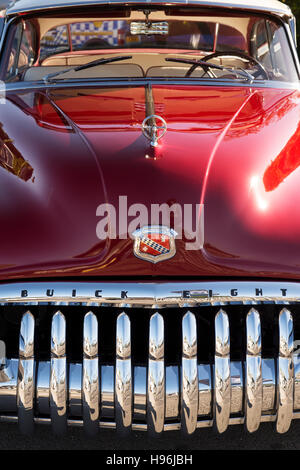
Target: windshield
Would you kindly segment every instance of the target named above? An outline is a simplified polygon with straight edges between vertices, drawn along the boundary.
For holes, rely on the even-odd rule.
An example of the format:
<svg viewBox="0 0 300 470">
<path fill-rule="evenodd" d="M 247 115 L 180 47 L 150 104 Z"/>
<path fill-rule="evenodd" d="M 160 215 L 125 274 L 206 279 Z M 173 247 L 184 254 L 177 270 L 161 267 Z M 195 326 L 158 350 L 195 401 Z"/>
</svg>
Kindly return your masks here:
<svg viewBox="0 0 300 470">
<path fill-rule="evenodd" d="M 20 20 L 12 25 L 6 42 L 7 46 L 1 66 L 2 77 L 6 82 L 29 81 L 38 81 L 48 76 L 55 76 L 56 80 L 110 78 L 141 78 L 146 77 L 179 78 L 195 78 L 237 80 L 241 81 L 251 77 L 255 80 L 268 81 L 294 82 L 299 79 L 289 42 L 284 27 L 278 20 L 260 15 L 224 13 L 216 8 L 213 14 L 200 9 L 176 9 L 146 10 L 131 8 L 119 11 L 113 10 L 105 10 L 105 16 L 92 11 L 81 16 L 75 13 L 58 17 L 46 15 Z M 122 55 L 128 58 L 118 62 L 100 61 Z M 195 61 L 204 61 L 219 68 L 208 67 L 193 65 Z M 95 63 L 92 67 L 86 68 L 78 67 L 91 62 Z M 183 61 L 177 59 L 191 59 L 190 63 Z"/>
</svg>

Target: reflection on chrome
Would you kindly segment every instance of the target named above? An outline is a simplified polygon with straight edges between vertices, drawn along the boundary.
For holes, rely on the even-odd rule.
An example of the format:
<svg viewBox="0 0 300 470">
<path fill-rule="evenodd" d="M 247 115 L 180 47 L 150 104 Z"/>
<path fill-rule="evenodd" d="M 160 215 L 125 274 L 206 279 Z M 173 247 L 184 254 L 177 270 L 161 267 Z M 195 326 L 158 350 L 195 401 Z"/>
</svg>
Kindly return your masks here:
<svg viewBox="0 0 300 470">
<path fill-rule="evenodd" d="M 300 356 L 293 351 L 293 331 L 292 306 L 281 310 L 279 318 L 279 350 L 275 357 L 261 358 L 262 345 L 261 322 L 264 310 L 263 303 L 247 309 L 245 343 L 245 360 L 230 362 L 230 350 L 229 319 L 224 306 L 215 316 L 215 360 L 208 364 L 197 363 L 197 333 L 196 314 L 184 307 L 182 315 L 182 339 L 181 364 L 165 365 L 165 358 L 168 353 L 165 341 L 164 320 L 162 314 L 155 311 L 145 329 L 145 337 L 149 335 L 148 359 L 145 364 L 131 365 L 131 341 L 135 341 L 135 337 L 131 338 L 131 325 L 129 317 L 123 312 L 118 316 L 116 324 L 116 364 L 104 364 L 99 361 L 98 313 L 88 312 L 83 320 L 83 361 L 78 363 L 67 362 L 66 351 L 66 321 L 62 313 L 58 312 L 53 316 L 51 335 L 51 361 L 39 361 L 34 346 L 35 320 L 29 311 L 21 319 L 19 345 L 19 359 L 7 358 L 4 366 L 0 369 L 0 420 L 19 420 L 21 432 L 31 433 L 34 422 L 51 422 L 56 433 L 66 431 L 66 425 L 83 425 L 90 435 L 95 434 L 99 427 L 120 430 L 148 430 L 154 435 L 164 431 L 181 429 L 190 435 L 195 429 L 214 426 L 220 432 L 224 432 L 228 425 L 243 424 L 249 432 L 254 432 L 262 422 L 275 422 L 278 433 L 287 432 L 292 419 L 300 419 Z"/>
<path fill-rule="evenodd" d="M 244 401 L 244 382 L 243 363 L 234 361 L 230 363 L 231 381 L 231 395 L 230 414 L 239 414 L 243 411 L 244 405 L 243 407 Z"/>
<path fill-rule="evenodd" d="M 215 321 L 215 356 L 214 379 L 215 390 L 214 391 L 214 408 L 215 426 L 219 433 L 223 433 L 227 428 L 229 424 L 231 397 L 230 350 L 229 321 L 227 313 L 221 309 L 216 316 Z"/>
<path fill-rule="evenodd" d="M 179 420 L 180 398 L 180 388 L 179 381 L 180 375 L 178 366 L 168 366 L 165 373 L 166 381 L 166 398 L 165 415 L 166 419 L 168 418 L 175 419 Z"/>
<path fill-rule="evenodd" d="M 278 409 L 276 426 L 277 432 L 284 433 L 288 431 L 290 426 L 293 414 L 293 396 L 294 374 L 293 351 L 293 320 L 290 311 L 285 308 L 280 312 L 279 319 L 279 346 L 278 369 Z"/>
<path fill-rule="evenodd" d="M 49 388 L 50 380 L 51 364 L 48 360 L 47 362 L 39 362 L 37 367 L 36 390 L 36 401 L 38 414 L 45 415 L 50 415 L 50 390 Z"/>
<path fill-rule="evenodd" d="M 83 405 L 82 407 L 83 399 L 83 385 L 82 381 L 83 371 L 83 363 L 73 363 L 68 365 L 67 366 L 68 390 L 68 413 L 74 416 L 79 416 L 83 415 Z"/>
<path fill-rule="evenodd" d="M 257 430 L 260 424 L 262 411 L 262 371 L 261 348 L 261 330 L 260 315 L 253 307 L 247 315 L 246 324 L 246 339 L 247 343 L 246 348 L 246 376 L 245 405 L 246 427 L 249 432 L 253 432 Z"/>
<path fill-rule="evenodd" d="M 190 308 L 211 305 L 215 305 L 216 302 L 229 303 L 233 301 L 242 303 L 257 302 L 279 303 L 286 304 L 285 302 L 300 303 L 300 283 L 294 282 L 277 282 L 254 281 L 244 282 L 240 281 L 183 282 L 163 282 L 159 283 L 149 282 L 140 283 L 128 282 L 107 282 L 103 281 L 95 282 L 52 282 L 13 283 L 0 285 L 0 305 L 8 305 L 17 303 L 21 305 L 36 305 L 51 301 L 53 305 L 63 304 L 67 306 L 75 303 L 83 305 L 105 306 L 109 305 L 119 307 L 124 301 L 124 294 L 126 298 L 126 304 L 139 308 L 151 307 L 155 305 L 167 308 L 172 306 L 184 308 L 187 302 Z"/>
<path fill-rule="evenodd" d="M 199 391 L 198 408 L 198 413 L 199 417 L 211 416 L 212 410 L 212 382 L 211 367 L 208 363 L 207 365 L 198 365 L 198 387 Z"/>
<path fill-rule="evenodd" d="M 98 351 L 98 322 L 96 317 L 91 311 L 85 315 L 84 321 L 83 342 L 83 358 L 82 385 L 83 407 L 83 419 L 85 430 L 89 436 L 97 433 L 99 426 L 99 374 Z"/>
<path fill-rule="evenodd" d="M 101 415 L 112 420 L 114 419 L 115 395 L 114 397 L 115 385 L 115 370 L 114 366 L 107 365 L 101 367 L 101 373 L 100 377 L 101 377 L 100 383 L 101 389 Z"/>
<path fill-rule="evenodd" d="M 132 419 L 132 382 L 131 359 L 131 326 L 129 317 L 123 312 L 118 316 L 117 321 L 116 346 L 116 359 L 115 382 L 115 413 L 117 430 L 122 433 L 125 433 L 131 429 Z"/>
<path fill-rule="evenodd" d="M 33 316 L 30 312 L 26 312 L 22 317 L 21 324 L 19 342 L 19 355 L 18 374 L 17 397 L 19 428 L 23 434 L 31 434 L 34 429 L 34 386 L 34 370 L 35 366 L 34 355 L 34 335 L 35 321 Z"/>
<path fill-rule="evenodd" d="M 276 359 L 268 359 L 264 358 L 266 359 L 262 359 L 262 378 L 263 390 L 262 413 L 265 414 L 269 414 L 273 412 L 276 406 L 275 400 L 276 398 Z"/>
<path fill-rule="evenodd" d="M 146 421 L 147 409 L 147 367 L 143 366 L 134 366 L 133 371 L 134 384 L 133 403 L 134 408 L 133 411 L 133 420 Z"/>
<path fill-rule="evenodd" d="M 184 316 L 182 322 L 182 359 L 181 408 L 181 426 L 184 433 L 191 434 L 195 431 L 197 424 L 198 402 L 198 379 L 197 356 L 197 332 L 196 319 L 194 314 L 188 311 Z"/>
<path fill-rule="evenodd" d="M 147 393 L 147 420 L 149 433 L 158 434 L 163 431 L 165 415 L 165 379 L 164 356 L 164 322 L 163 318 L 159 313 L 155 313 L 150 319 L 149 342 L 148 376 Z"/>
<path fill-rule="evenodd" d="M 66 430 L 67 423 L 66 406 L 67 402 L 66 365 L 66 323 L 64 315 L 58 311 L 53 317 L 52 321 L 51 338 L 51 362 L 50 385 L 50 411 L 53 430 L 55 434 L 63 434 Z"/>
</svg>

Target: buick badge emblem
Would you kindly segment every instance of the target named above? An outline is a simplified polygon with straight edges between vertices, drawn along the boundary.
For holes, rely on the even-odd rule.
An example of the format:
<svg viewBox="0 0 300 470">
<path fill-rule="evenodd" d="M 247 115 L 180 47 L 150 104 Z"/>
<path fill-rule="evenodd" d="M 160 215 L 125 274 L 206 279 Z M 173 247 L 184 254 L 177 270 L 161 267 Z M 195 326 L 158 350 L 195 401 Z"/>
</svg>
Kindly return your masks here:
<svg viewBox="0 0 300 470">
<path fill-rule="evenodd" d="M 135 255 L 139 258 L 153 263 L 157 263 L 171 258 L 176 254 L 175 238 L 177 234 L 174 230 L 164 226 L 146 226 L 132 233 L 135 240 L 133 250 Z"/>
<path fill-rule="evenodd" d="M 157 148 L 158 142 L 165 134 L 167 130 L 167 124 L 165 120 L 161 117 L 156 115 L 152 115 L 145 118 L 142 124 L 142 131 L 145 137 L 150 140 L 150 145 Z"/>
</svg>

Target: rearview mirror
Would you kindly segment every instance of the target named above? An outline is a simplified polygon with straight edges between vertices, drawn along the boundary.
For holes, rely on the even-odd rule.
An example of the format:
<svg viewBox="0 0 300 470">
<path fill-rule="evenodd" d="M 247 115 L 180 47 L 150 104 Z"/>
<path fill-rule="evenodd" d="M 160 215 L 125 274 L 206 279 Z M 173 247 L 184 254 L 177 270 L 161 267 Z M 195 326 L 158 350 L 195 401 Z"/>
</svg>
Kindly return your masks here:
<svg viewBox="0 0 300 470">
<path fill-rule="evenodd" d="M 148 35 L 158 34 L 167 35 L 169 32 L 169 27 L 168 22 L 132 22 L 130 25 L 130 33 L 133 35 L 141 35 L 139 34 Z"/>
</svg>

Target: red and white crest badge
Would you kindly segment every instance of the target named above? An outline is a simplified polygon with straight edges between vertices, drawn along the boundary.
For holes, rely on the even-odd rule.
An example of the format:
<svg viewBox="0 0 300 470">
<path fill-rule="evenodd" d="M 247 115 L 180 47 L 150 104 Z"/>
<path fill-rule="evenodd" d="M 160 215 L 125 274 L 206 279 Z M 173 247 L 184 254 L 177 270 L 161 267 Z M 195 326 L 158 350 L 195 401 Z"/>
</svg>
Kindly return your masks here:
<svg viewBox="0 0 300 470">
<path fill-rule="evenodd" d="M 132 233 L 134 238 L 135 238 L 133 251 L 138 258 L 155 263 L 172 258 L 176 254 L 175 238 L 177 234 L 174 230 L 164 226 L 146 226 Z"/>
</svg>

